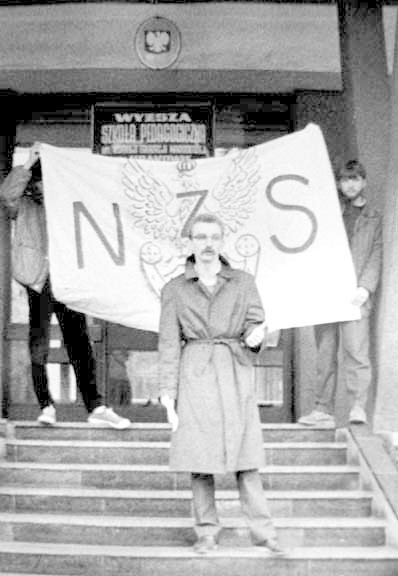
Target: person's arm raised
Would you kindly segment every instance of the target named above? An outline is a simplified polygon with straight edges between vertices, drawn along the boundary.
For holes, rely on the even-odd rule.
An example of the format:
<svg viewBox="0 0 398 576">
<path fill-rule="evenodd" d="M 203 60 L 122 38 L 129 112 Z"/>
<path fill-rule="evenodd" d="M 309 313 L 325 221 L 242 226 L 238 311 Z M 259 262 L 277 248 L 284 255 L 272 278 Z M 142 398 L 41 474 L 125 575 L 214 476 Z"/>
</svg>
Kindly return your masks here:
<svg viewBox="0 0 398 576">
<path fill-rule="evenodd" d="M 31 147 L 28 160 L 26 161 L 23 167 L 26 170 L 31 170 L 31 169 L 35 163 L 39 160 L 40 156 L 40 144 L 39 142 L 35 142 Z"/>
</svg>

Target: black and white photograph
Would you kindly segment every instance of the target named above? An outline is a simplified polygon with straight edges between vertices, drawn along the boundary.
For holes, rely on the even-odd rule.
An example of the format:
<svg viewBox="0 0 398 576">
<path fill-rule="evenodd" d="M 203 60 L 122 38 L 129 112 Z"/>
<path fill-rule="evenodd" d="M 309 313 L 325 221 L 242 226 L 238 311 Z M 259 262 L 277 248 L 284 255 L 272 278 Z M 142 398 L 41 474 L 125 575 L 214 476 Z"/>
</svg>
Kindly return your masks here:
<svg viewBox="0 0 398 576">
<path fill-rule="evenodd" d="M 398 576 L 398 0 L 0 0 L 0 512 L 0 576 Z"/>
</svg>

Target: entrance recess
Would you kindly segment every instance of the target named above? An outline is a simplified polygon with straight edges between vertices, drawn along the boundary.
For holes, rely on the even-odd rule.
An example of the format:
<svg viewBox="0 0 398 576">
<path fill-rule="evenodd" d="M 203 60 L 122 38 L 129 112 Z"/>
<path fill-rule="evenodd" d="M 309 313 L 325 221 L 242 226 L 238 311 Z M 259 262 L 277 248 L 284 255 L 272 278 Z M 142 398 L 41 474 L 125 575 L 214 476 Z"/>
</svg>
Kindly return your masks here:
<svg viewBox="0 0 398 576">
<path fill-rule="evenodd" d="M 89 318 L 90 333 L 97 359 L 99 387 L 107 402 L 120 413 L 134 420 L 165 420 L 164 410 L 156 403 L 158 379 L 157 354 L 157 334 L 127 328 Z M 267 141 L 290 132 L 293 125 L 291 96 L 276 95 L 208 94 L 215 101 L 215 119 L 214 144 L 215 154 L 222 154 L 232 147 L 246 147 Z M 291 330 L 284 330 L 272 336 L 271 346 L 259 355 L 256 362 L 255 375 L 261 418 L 264 422 L 288 422 L 293 420 L 293 380 L 292 364 L 293 335 Z M 11 322 L 6 333 L 10 348 L 9 375 L 6 382 L 8 401 L 5 411 L 11 419 L 35 419 L 38 414 L 38 406 L 32 389 L 27 341 L 28 334 L 26 297 L 24 289 L 13 282 L 13 292 Z M 73 370 L 69 365 L 58 327 L 55 323 L 52 329 L 49 362 L 49 378 L 53 395 L 57 403 L 57 416 L 59 420 L 85 420 L 86 414 L 75 385 Z M 42 140 L 47 141 L 44 133 Z"/>
</svg>

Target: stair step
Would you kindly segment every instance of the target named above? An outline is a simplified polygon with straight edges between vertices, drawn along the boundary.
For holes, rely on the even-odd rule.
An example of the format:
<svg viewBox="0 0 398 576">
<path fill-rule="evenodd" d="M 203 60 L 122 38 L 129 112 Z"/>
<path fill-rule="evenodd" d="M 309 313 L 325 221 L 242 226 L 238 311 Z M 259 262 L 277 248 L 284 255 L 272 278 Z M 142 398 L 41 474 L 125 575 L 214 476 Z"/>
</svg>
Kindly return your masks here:
<svg viewBox="0 0 398 576">
<path fill-rule="evenodd" d="M 9 461 L 20 462 L 72 463 L 115 464 L 168 464 L 170 443 L 166 442 L 150 441 L 146 442 L 114 441 L 100 441 L 54 440 L 50 441 L 34 440 L 7 440 L 7 457 Z M 309 442 L 286 442 L 274 443 L 268 442 L 264 444 L 265 465 L 341 465 L 346 463 L 346 443 Z"/>
<path fill-rule="evenodd" d="M 195 540 L 192 518 L 137 517 L 111 516 L 40 514 L 14 514 L 0 513 L 0 540 L 21 541 L 31 540 L 46 543 L 75 543 L 93 545 L 146 546 L 191 546 Z M 305 518 L 285 519 L 275 518 L 274 522 L 282 545 L 293 547 L 304 546 L 380 546 L 385 544 L 385 521 L 373 518 L 348 519 L 324 518 Z M 220 544 L 230 546 L 250 546 L 249 534 L 244 518 L 224 518 L 222 522 L 223 527 Z"/>
<path fill-rule="evenodd" d="M 26 512 L 30 511 L 105 514 L 146 515 L 183 516 L 191 516 L 191 505 L 192 495 L 190 490 L 114 490 L 79 488 L 8 486 L 0 486 L 0 509 L 4 511 Z M 267 491 L 266 495 L 273 516 L 286 517 L 312 516 L 361 517 L 370 515 L 371 509 L 372 493 L 364 491 Z M 240 515 L 240 505 L 237 491 L 216 491 L 217 504 L 220 515 Z"/>
<path fill-rule="evenodd" d="M 65 440 L 100 441 L 169 441 L 171 433 L 170 425 L 166 423 L 133 423 L 127 430 L 116 430 L 107 428 L 91 426 L 84 422 L 57 423 L 55 427 L 48 427 L 42 426 L 33 421 L 13 421 L 10 427 L 17 439 Z M 263 438 L 265 442 L 331 442 L 335 440 L 336 431 L 332 429 L 305 427 L 294 424 L 262 424 Z"/>
<path fill-rule="evenodd" d="M 158 547 L 108 546 L 27 542 L 8 542 L 0 541 L 0 570 L 10 572 L 42 574 L 59 574 L 109 576 L 130 576 L 134 574 L 141 576 L 185 576 L 189 574 L 193 576 L 205 575 L 214 576 L 258 576 L 265 573 L 275 576 L 296 576 L 301 573 L 306 576 L 337 575 L 395 576 L 398 572 L 398 549 L 387 547 L 309 547 L 289 548 L 285 557 L 271 557 L 266 549 L 252 546 L 239 548 L 223 546 L 206 556 L 197 555 L 191 547 Z"/>
<path fill-rule="evenodd" d="M 0 461 L 0 484 L 57 485 L 57 486 L 140 489 L 144 486 L 154 489 L 190 489 L 190 475 L 186 473 L 180 473 L 170 472 L 167 466 L 147 465 L 119 465 L 103 464 L 99 466 L 91 464 L 27 463 Z M 359 468 L 355 466 L 268 466 L 260 469 L 264 489 L 283 490 L 358 489 L 359 479 Z M 236 482 L 233 474 L 225 474 L 216 479 L 216 486 L 220 489 L 226 489 L 235 488 Z"/>
<path fill-rule="evenodd" d="M 386 520 L 373 516 L 373 493 L 362 488 L 359 466 L 347 463 L 346 430 L 301 427 L 296 424 L 266 424 L 262 426 L 264 445 L 265 465 L 260 471 L 271 513 L 282 545 L 288 549 L 285 557 L 270 556 L 268 550 L 251 546 L 247 526 L 242 516 L 234 474 L 216 475 L 217 505 L 223 527 L 219 549 L 204 557 L 194 553 L 192 546 L 194 539 L 190 474 L 169 472 L 170 426 L 166 423 L 139 422 L 122 431 L 90 426 L 85 422 L 60 423 L 53 427 L 43 427 L 34 422 L 9 422 L 7 426 L 7 461 L 0 461 L 0 576 L 171 576 L 257 576 L 266 574 L 277 576 L 398 576 L 398 549 L 386 545 Z"/>
</svg>

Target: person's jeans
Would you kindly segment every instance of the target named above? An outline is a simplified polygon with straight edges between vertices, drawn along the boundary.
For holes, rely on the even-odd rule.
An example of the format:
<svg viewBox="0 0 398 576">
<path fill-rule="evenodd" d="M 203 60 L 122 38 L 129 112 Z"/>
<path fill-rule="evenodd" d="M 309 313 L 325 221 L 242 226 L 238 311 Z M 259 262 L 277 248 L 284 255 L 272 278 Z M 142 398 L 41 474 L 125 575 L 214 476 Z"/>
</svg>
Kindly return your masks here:
<svg viewBox="0 0 398 576">
<path fill-rule="evenodd" d="M 51 315 L 55 313 L 61 329 L 65 346 L 71 363 L 75 371 L 77 384 L 82 396 L 86 409 L 90 412 L 103 403 L 102 398 L 97 389 L 95 363 L 92 349 L 87 330 L 86 317 L 82 314 L 71 310 L 54 298 L 48 279 L 41 293 L 36 292 L 28 287 L 29 317 L 30 326 L 29 331 L 29 346 L 31 358 L 32 378 L 35 393 L 41 409 L 54 403 L 49 392 L 46 368 L 49 350 L 49 335 Z"/>
<path fill-rule="evenodd" d="M 271 519 L 260 476 L 258 470 L 236 471 L 236 475 L 242 511 L 248 525 L 253 543 L 258 544 L 276 537 L 276 533 Z M 198 538 L 206 535 L 210 535 L 216 538 L 221 530 L 221 526 L 217 514 L 215 502 L 215 486 L 213 474 L 191 473 L 193 500 L 193 505 L 195 520 L 195 532 Z"/>
<path fill-rule="evenodd" d="M 372 371 L 369 353 L 369 320 L 367 316 L 355 321 L 326 324 L 315 326 L 315 335 L 317 347 L 317 377 L 316 408 L 329 413 L 334 414 L 338 367 L 338 345 L 341 337 L 343 359 L 343 370 L 346 386 L 350 399 L 351 406 L 355 404 L 365 409 L 372 377 Z"/>
</svg>

